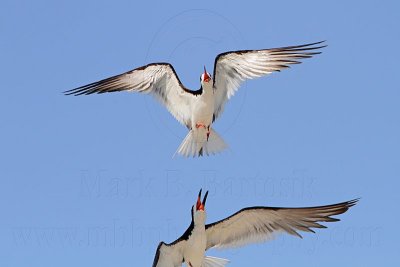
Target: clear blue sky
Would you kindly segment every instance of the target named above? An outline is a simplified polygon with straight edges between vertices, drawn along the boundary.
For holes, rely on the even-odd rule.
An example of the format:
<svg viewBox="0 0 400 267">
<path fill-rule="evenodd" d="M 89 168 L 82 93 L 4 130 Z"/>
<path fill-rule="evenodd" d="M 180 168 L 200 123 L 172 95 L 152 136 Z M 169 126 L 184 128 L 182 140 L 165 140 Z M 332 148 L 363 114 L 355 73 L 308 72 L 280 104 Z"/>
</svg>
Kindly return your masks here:
<svg viewBox="0 0 400 267">
<path fill-rule="evenodd" d="M 186 229 L 190 220 L 190 209 L 201 187 L 211 190 L 207 204 L 209 222 L 220 219 L 244 207 L 253 205 L 296 206 L 321 205 L 362 197 L 360 204 L 340 217 L 343 221 L 329 224 L 315 234 L 304 234 L 304 240 L 283 236 L 271 242 L 234 250 L 210 251 L 209 255 L 229 258 L 232 266 L 393 266 L 399 264 L 398 251 L 399 194 L 400 164 L 400 81 L 398 71 L 400 39 L 399 1 L 348 1 L 325 3 L 318 1 L 246 1 L 240 4 L 223 4 L 212 1 L 185 1 L 179 4 L 168 1 L 29 1 L 2 1 L 0 12 L 0 67 L 1 79 L 0 102 L 0 266 L 97 266 L 151 266 L 158 241 L 171 242 Z M 219 156 L 197 159 L 171 158 L 186 133 L 186 129 L 149 96 L 125 93 L 72 97 L 65 96 L 60 92 L 156 61 L 168 61 L 173 63 L 184 84 L 197 89 L 203 64 L 211 71 L 215 54 L 229 50 L 266 48 L 299 44 L 327 39 L 329 46 L 318 56 L 292 68 L 262 79 L 247 82 L 228 104 L 224 114 L 214 126 L 230 146 L 230 151 Z"/>
</svg>

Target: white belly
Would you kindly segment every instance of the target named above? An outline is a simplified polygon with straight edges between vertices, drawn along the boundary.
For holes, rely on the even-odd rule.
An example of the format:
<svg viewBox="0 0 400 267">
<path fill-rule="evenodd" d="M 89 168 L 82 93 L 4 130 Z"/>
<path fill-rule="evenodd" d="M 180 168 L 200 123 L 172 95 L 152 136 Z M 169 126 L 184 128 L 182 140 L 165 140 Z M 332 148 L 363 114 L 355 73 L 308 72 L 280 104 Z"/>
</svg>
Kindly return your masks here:
<svg viewBox="0 0 400 267">
<path fill-rule="evenodd" d="M 184 254 L 184 258 L 185 262 L 188 267 L 200 267 L 202 266 L 205 254 L 206 244 L 206 239 L 205 230 L 204 228 L 202 229 L 196 229 L 187 241 L 186 250 L 185 248 Z"/>
<path fill-rule="evenodd" d="M 195 104 L 193 108 L 192 119 L 192 129 L 194 129 L 197 123 L 198 124 L 203 124 L 207 126 L 211 125 L 214 111 L 214 102 L 213 95 L 212 93 L 208 93 L 199 97 L 198 101 Z"/>
</svg>

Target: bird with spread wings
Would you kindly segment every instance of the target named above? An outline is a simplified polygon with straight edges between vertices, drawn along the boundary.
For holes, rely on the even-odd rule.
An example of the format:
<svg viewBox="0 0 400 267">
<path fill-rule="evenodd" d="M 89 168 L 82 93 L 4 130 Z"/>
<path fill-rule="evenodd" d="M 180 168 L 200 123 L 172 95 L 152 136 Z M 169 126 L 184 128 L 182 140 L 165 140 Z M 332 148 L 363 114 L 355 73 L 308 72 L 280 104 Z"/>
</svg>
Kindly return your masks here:
<svg viewBox="0 0 400 267">
<path fill-rule="evenodd" d="M 220 54 L 215 57 L 213 75 L 206 71 L 206 67 L 200 77 L 200 87 L 197 91 L 189 89 L 182 84 L 173 66 L 169 63 L 152 63 L 109 78 L 108 78 L 63 92 L 67 95 L 85 95 L 124 91 L 139 92 L 154 95 L 178 121 L 188 128 L 189 132 L 179 147 L 177 153 L 185 157 L 194 156 L 192 157 L 214 154 L 226 149 L 227 145 L 211 126 L 215 120 L 221 116 L 226 103 L 235 93 L 243 82 L 248 79 L 252 79 L 268 75 L 274 72 L 278 72 L 292 65 L 301 63 L 301 59 L 309 58 L 320 53 L 319 49 L 325 47 L 324 41 L 302 45 L 256 50 L 244 50 L 225 52 Z"/>
<path fill-rule="evenodd" d="M 221 249 L 244 246 L 249 244 L 271 240 L 277 234 L 285 233 L 302 238 L 299 231 L 315 233 L 313 228 L 327 228 L 320 222 L 335 222 L 340 220 L 332 216 L 344 213 L 358 202 L 358 199 L 343 202 L 335 204 L 320 206 L 295 208 L 277 207 L 257 206 L 244 208 L 226 218 L 210 224 L 206 224 L 206 213 L 205 206 L 208 194 L 208 190 L 201 201 L 201 189 L 196 202 L 192 207 L 191 212 L 192 221 L 189 226 L 182 236 L 169 244 L 162 242 L 158 246 L 153 263 L 153 267 L 178 267 L 185 263 L 187 267 L 224 267 L 229 261 L 225 259 L 218 258 L 205 255 L 206 251 L 212 248 L 221 248 Z"/>
</svg>

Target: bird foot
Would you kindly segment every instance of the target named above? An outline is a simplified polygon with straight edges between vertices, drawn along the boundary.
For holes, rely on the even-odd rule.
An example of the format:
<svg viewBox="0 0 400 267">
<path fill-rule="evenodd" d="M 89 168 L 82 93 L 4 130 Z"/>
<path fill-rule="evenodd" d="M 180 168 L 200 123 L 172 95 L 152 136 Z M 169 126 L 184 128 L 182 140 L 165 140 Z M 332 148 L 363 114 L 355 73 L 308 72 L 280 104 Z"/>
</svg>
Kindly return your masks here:
<svg viewBox="0 0 400 267">
<path fill-rule="evenodd" d="M 207 129 L 207 126 L 205 124 L 201 123 L 196 123 L 196 127 L 197 129 L 201 127 L 204 127 L 202 128 Z"/>
<path fill-rule="evenodd" d="M 205 129 L 206 131 L 207 129 L 207 134 L 206 132 L 207 137 L 207 141 L 209 140 L 210 132 L 210 126 L 206 126 L 205 124 L 201 123 L 196 123 L 195 127 L 197 128 L 195 129 L 201 128 L 201 127 Z"/>
</svg>

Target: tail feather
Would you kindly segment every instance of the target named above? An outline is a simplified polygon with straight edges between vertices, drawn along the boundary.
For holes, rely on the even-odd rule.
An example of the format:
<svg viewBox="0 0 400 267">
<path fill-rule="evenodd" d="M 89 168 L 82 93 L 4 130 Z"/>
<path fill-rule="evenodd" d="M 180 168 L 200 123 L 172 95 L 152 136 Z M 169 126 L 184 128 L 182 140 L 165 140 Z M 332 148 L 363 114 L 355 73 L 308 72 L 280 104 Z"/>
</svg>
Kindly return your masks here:
<svg viewBox="0 0 400 267">
<path fill-rule="evenodd" d="M 210 132 L 208 139 L 206 133 L 203 129 L 190 130 L 186 137 L 182 142 L 175 154 L 177 153 L 185 157 L 197 157 L 207 155 L 215 154 L 227 148 L 227 144 L 223 140 L 211 127 Z"/>
<path fill-rule="evenodd" d="M 227 263 L 231 262 L 229 260 L 215 257 L 207 256 L 204 259 L 202 267 L 224 267 Z"/>
</svg>

